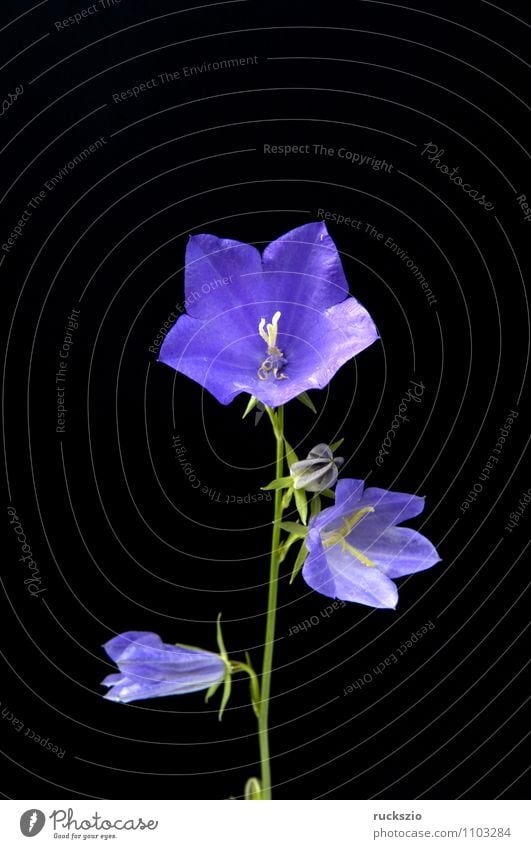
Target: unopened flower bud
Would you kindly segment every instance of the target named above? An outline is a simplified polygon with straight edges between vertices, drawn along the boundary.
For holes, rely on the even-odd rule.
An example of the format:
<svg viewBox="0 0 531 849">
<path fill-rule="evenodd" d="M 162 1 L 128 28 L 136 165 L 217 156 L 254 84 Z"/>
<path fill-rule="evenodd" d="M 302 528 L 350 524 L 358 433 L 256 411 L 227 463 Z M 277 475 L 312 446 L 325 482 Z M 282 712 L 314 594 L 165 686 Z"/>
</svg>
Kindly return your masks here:
<svg viewBox="0 0 531 849">
<path fill-rule="evenodd" d="M 312 492 L 318 493 L 333 486 L 336 482 L 339 468 L 345 460 L 341 457 L 334 458 L 331 449 L 327 444 L 321 443 L 312 448 L 305 460 L 295 462 L 290 468 L 294 489 L 302 489 Z"/>
</svg>

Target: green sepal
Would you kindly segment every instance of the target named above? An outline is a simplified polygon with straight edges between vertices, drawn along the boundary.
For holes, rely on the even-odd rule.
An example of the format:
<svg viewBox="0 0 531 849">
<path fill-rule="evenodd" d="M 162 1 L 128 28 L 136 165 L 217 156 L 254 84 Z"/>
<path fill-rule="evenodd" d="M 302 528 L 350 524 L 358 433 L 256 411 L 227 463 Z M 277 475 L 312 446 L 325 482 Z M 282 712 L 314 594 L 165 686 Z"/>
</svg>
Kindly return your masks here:
<svg viewBox="0 0 531 849">
<path fill-rule="evenodd" d="M 262 794 L 261 785 L 259 779 L 255 777 L 251 777 L 253 778 L 248 779 L 245 785 L 244 792 L 244 800 L 262 800 Z"/>
<path fill-rule="evenodd" d="M 291 547 L 297 540 L 301 539 L 300 535 L 291 533 L 288 537 L 281 545 L 279 548 L 279 564 L 283 563 L 287 556 Z"/>
<path fill-rule="evenodd" d="M 318 514 L 321 510 L 321 500 L 319 494 L 315 494 L 311 500 L 310 505 L 310 518 L 312 518 Z"/>
<path fill-rule="evenodd" d="M 223 682 L 224 687 L 219 711 L 218 716 L 218 720 L 221 721 L 224 710 L 229 700 L 231 693 L 232 680 L 232 676 L 229 666 L 227 669 Z"/>
<path fill-rule="evenodd" d="M 297 490 L 297 488 L 294 492 L 295 501 L 298 513 L 303 525 L 306 525 L 308 510 L 306 491 L 301 489 Z"/>
<path fill-rule="evenodd" d="M 221 721 L 224 710 L 230 698 L 232 682 L 232 671 L 229 659 L 226 650 L 223 638 L 221 626 L 221 611 L 217 618 L 217 628 L 216 633 L 220 657 L 224 660 L 226 668 L 225 675 L 223 679 L 223 692 L 217 720 Z M 206 701 L 213 695 L 211 687 L 207 693 Z M 213 686 L 215 692 L 221 681 L 217 684 Z"/>
<path fill-rule="evenodd" d="M 296 399 L 311 410 L 315 414 L 317 414 L 317 411 L 311 399 L 306 391 L 295 397 Z"/>
<path fill-rule="evenodd" d="M 307 534 L 307 527 L 296 522 L 287 521 L 279 523 L 281 528 L 289 533 L 294 535 L 299 538 L 305 538 Z"/>
<path fill-rule="evenodd" d="M 285 488 L 292 487 L 293 481 L 291 476 L 285 476 L 272 481 L 267 485 L 261 488 L 261 490 L 273 490 Z"/>
<path fill-rule="evenodd" d="M 294 580 L 298 574 L 301 570 L 308 555 L 308 551 L 305 540 L 303 540 L 293 568 L 289 583 L 292 584 Z"/>
<path fill-rule="evenodd" d="M 296 453 L 286 439 L 284 437 L 284 444 L 286 452 L 286 461 L 289 469 L 295 462 L 298 462 L 298 458 Z"/>
<path fill-rule="evenodd" d="M 242 416 L 243 420 L 254 408 L 256 406 L 258 402 L 258 398 L 252 395 L 251 394 L 249 401 L 245 410 Z"/>
<path fill-rule="evenodd" d="M 207 692 L 205 696 L 205 704 L 206 702 L 207 704 L 210 699 L 216 692 L 221 685 L 222 681 L 221 681 L 214 683 L 207 691 Z"/>
<path fill-rule="evenodd" d="M 332 452 L 333 455 L 337 449 L 341 446 L 344 441 L 344 438 L 341 438 L 341 439 L 337 441 L 330 445 L 330 449 Z"/>
<path fill-rule="evenodd" d="M 282 498 L 281 507 L 282 514 L 286 511 L 290 504 L 293 497 L 293 493 L 294 491 L 292 487 L 289 487 L 284 493 Z"/>
<path fill-rule="evenodd" d="M 220 611 L 217 617 L 216 636 L 220 655 L 225 662 L 228 663 L 228 657 L 225 646 L 222 633 L 221 624 L 221 619 L 222 615 Z"/>
<path fill-rule="evenodd" d="M 335 495 L 334 491 L 328 488 L 326 489 L 321 491 L 319 495 L 335 500 Z"/>
</svg>

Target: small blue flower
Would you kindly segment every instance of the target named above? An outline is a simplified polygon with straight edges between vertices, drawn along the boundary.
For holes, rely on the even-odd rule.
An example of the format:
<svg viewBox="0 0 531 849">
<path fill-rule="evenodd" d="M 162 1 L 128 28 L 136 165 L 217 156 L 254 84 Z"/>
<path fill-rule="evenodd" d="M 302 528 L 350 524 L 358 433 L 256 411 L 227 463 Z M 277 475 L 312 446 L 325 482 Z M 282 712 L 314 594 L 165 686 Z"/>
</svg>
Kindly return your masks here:
<svg viewBox="0 0 531 849">
<path fill-rule="evenodd" d="M 104 698 L 114 701 L 126 703 L 134 700 L 181 694 L 212 688 L 221 683 L 226 676 L 227 666 L 222 657 L 208 651 L 163 643 L 160 637 L 155 633 L 139 631 L 128 631 L 113 638 L 103 646 L 107 654 L 117 665 L 121 672 L 108 675 L 101 683 L 111 688 Z"/>
<path fill-rule="evenodd" d="M 323 222 L 313 222 L 290 231 L 268 245 L 262 254 L 251 245 L 206 234 L 192 236 L 187 245 L 185 263 L 185 299 L 187 314 L 180 317 L 167 335 L 161 348 L 159 359 L 203 386 L 223 404 L 229 404 L 238 393 L 248 393 L 270 407 L 278 407 L 309 389 L 325 387 L 341 366 L 375 341 L 379 336 L 370 315 L 349 292 L 338 251 Z"/>
<path fill-rule="evenodd" d="M 418 496 L 376 488 L 364 488 L 364 480 L 343 479 L 337 482 L 335 505 L 322 511 L 310 520 L 306 542 L 309 553 L 302 570 L 303 578 L 310 587 L 327 596 L 379 608 L 395 608 L 398 600 L 398 591 L 393 579 L 427 569 L 441 560 L 438 553 L 429 540 L 413 529 L 396 526 L 401 522 L 419 515 L 424 510 L 425 500 Z"/>
</svg>

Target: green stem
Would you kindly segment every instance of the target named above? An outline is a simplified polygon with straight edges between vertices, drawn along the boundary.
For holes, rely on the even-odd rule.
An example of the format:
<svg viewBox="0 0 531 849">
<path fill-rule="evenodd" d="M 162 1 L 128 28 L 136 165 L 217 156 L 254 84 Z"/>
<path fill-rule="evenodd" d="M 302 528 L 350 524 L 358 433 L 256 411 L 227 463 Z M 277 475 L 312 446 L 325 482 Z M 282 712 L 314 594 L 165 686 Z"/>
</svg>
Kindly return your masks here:
<svg viewBox="0 0 531 849">
<path fill-rule="evenodd" d="M 282 489 L 275 490 L 273 529 L 272 533 L 267 617 L 260 691 L 260 708 L 258 720 L 258 728 L 261 768 L 261 799 L 266 800 L 272 799 L 269 741 L 269 704 L 270 698 L 277 601 L 279 568 L 280 562 L 280 522 L 282 518 Z M 279 407 L 275 417 L 270 415 L 273 425 L 276 441 L 276 478 L 282 477 L 284 457 L 285 453 L 283 432 L 284 426 L 284 414 L 283 407 Z"/>
</svg>

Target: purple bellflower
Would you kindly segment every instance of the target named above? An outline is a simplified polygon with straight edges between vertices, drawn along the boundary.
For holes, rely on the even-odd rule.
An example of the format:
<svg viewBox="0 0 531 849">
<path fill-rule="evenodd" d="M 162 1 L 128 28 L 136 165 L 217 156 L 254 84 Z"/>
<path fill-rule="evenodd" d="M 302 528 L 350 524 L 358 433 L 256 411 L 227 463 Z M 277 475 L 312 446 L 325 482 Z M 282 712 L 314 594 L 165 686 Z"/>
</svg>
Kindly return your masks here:
<svg viewBox="0 0 531 849">
<path fill-rule="evenodd" d="M 322 511 L 310 520 L 306 542 L 309 553 L 302 571 L 303 578 L 310 587 L 326 596 L 359 603 L 376 608 L 395 608 L 398 600 L 398 591 L 393 579 L 427 569 L 441 560 L 430 541 L 412 528 L 397 527 L 398 523 L 419 515 L 424 509 L 425 500 L 418 496 L 376 488 L 364 488 L 364 480 L 340 479 L 336 488 L 336 504 Z"/>
<path fill-rule="evenodd" d="M 127 703 L 134 700 L 189 693 L 200 690 L 213 688 L 222 682 L 226 674 L 226 663 L 219 655 L 207 651 L 163 643 L 160 637 L 155 633 L 139 631 L 128 631 L 113 638 L 104 645 L 105 651 L 117 665 L 121 672 L 108 675 L 101 683 L 110 688 L 104 698 L 117 702 Z"/>
<path fill-rule="evenodd" d="M 338 252 L 323 222 L 313 222 L 290 231 L 268 245 L 262 254 L 251 245 L 206 234 L 189 237 L 185 260 L 185 302 L 187 313 L 179 318 L 166 337 L 158 359 L 201 384 L 223 404 L 228 404 L 240 393 L 248 393 L 270 407 L 280 406 L 309 389 L 325 387 L 340 367 L 379 338 L 370 314 L 350 295 Z"/>
</svg>

